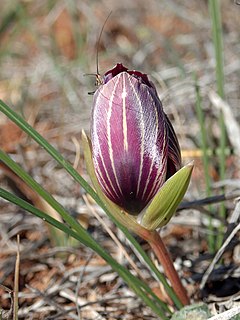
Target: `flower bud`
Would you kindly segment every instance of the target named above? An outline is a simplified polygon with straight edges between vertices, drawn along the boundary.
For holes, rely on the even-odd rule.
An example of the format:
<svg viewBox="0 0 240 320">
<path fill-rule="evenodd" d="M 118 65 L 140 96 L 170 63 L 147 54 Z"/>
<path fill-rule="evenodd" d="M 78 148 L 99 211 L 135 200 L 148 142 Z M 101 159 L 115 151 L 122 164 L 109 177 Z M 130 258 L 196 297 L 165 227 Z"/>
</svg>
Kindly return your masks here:
<svg viewBox="0 0 240 320">
<path fill-rule="evenodd" d="M 168 178 L 181 168 L 181 159 L 179 145 L 173 128 L 163 109 L 155 88 L 146 75 L 138 71 L 130 71 L 121 64 L 117 64 L 114 68 L 106 73 L 103 78 L 103 82 L 94 94 L 91 129 L 92 151 L 94 167 L 99 184 L 108 198 L 131 214 L 138 214 L 150 201 Z"/>
</svg>

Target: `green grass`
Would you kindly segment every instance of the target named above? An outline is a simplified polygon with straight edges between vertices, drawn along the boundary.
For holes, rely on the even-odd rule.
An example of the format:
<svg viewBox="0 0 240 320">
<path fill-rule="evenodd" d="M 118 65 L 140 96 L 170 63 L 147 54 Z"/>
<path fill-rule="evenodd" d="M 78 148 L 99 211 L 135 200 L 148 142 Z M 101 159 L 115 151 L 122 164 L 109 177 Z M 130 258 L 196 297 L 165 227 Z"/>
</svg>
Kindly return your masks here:
<svg viewBox="0 0 240 320">
<path fill-rule="evenodd" d="M 65 99 L 69 105 L 75 108 L 79 105 L 78 89 L 81 84 L 73 74 L 72 69 L 79 68 L 83 73 L 91 67 L 90 73 L 94 70 L 91 59 L 86 53 L 88 49 L 86 42 L 86 35 L 79 27 L 79 22 L 76 16 L 76 4 L 72 0 L 65 5 L 72 19 L 73 34 L 77 49 L 77 54 L 75 60 L 69 61 L 64 60 L 54 41 L 53 29 L 49 31 L 50 38 L 49 47 L 43 45 L 36 22 L 36 16 L 31 16 L 31 6 L 16 2 L 15 6 L 9 8 L 1 22 L 0 29 L 0 36 L 9 30 L 9 37 L 0 54 L 0 64 L 4 63 L 6 57 L 11 57 L 19 61 L 20 66 L 23 62 L 23 56 L 11 48 L 22 34 L 28 29 L 38 50 L 46 55 L 52 63 L 48 76 L 56 75 L 55 83 L 58 88 L 58 96 Z M 0 196 L 34 214 L 70 236 L 93 249 L 106 259 L 109 264 L 113 263 L 113 268 L 120 269 L 119 273 L 128 284 L 157 314 L 165 319 L 169 309 L 154 296 L 149 293 L 150 289 L 130 275 L 128 269 L 126 272 L 111 260 L 111 256 L 100 248 L 95 246 L 95 240 L 90 238 L 76 221 L 73 221 L 68 212 L 47 193 L 27 175 L 16 167 L 10 158 L 1 153 L 1 157 L 19 173 L 37 192 L 42 194 L 54 206 L 59 209 L 66 223 L 62 224 L 50 216 L 4 190 L 0 189 Z M 105 209 L 104 205 L 92 188 L 57 151 L 54 147 L 45 140 L 16 113 L 5 104 L 0 101 L 0 110 L 4 113 L 21 128 L 52 156 L 73 178 L 79 184 L 89 193 L 96 203 Z M 223 44 L 223 39 L 220 8 L 221 2 L 217 0 L 209 0 L 209 13 L 212 24 L 212 31 L 216 65 L 216 84 L 218 94 L 224 99 Z M 200 126 L 204 172 L 206 184 L 206 194 L 211 196 L 211 179 L 209 173 L 209 149 L 207 145 L 207 137 L 209 130 L 204 124 L 204 117 L 201 97 L 198 84 L 196 82 L 196 110 Z M 163 285 L 178 309 L 182 306 L 166 279 L 160 272 L 132 235 L 111 216 L 110 212 L 106 212 L 113 221 L 124 233 L 143 259 L 151 272 Z M 219 124 L 221 134 L 219 142 L 220 149 L 218 153 L 219 175 L 220 179 L 225 179 L 226 173 L 226 131 L 223 117 L 220 113 Z M 167 40 L 163 44 L 169 52 L 169 63 L 177 66 L 181 71 L 181 76 L 185 77 L 186 73 L 184 64 L 178 52 L 172 52 L 172 42 Z M 220 227 L 216 244 L 214 240 L 212 224 L 210 220 L 208 242 L 210 251 L 214 252 L 221 244 L 223 238 L 224 226 Z M 30 101 L 26 78 L 21 87 L 21 94 L 25 89 L 27 97 L 22 96 L 20 103 L 23 109 Z M 225 218 L 225 208 L 223 203 L 220 207 L 219 218 Z M 54 0 L 45 1 L 49 7 L 47 14 L 55 5 Z M 40 11 L 45 11 L 44 4 L 40 7 Z M 38 95 L 34 104 L 40 103 Z M 110 53 L 111 48 L 107 48 Z"/>
<path fill-rule="evenodd" d="M 211 196 L 212 192 L 211 191 L 211 178 L 209 170 L 209 166 L 210 164 L 209 162 L 207 134 L 207 129 L 205 125 L 205 119 L 202 104 L 202 100 L 200 92 L 199 84 L 198 84 L 196 76 L 195 77 L 195 81 L 196 101 L 196 109 L 198 120 L 200 126 L 201 140 L 201 148 L 203 152 L 203 157 L 202 155 L 203 163 L 204 173 L 206 188 L 206 194 L 207 196 Z M 214 253 L 216 249 L 215 242 L 214 230 L 213 226 L 212 221 L 213 220 L 211 216 L 209 216 L 209 223 L 208 227 L 209 231 L 208 238 L 208 242 L 209 252 Z M 212 207 L 209 207 L 210 211 L 212 211 Z"/>
<path fill-rule="evenodd" d="M 212 32 L 215 54 L 215 64 L 217 91 L 220 97 L 224 99 L 224 71 L 223 48 L 223 39 L 221 17 L 221 10 L 220 12 L 221 1 L 217 0 L 209 0 L 209 8 L 210 16 L 212 24 Z M 219 126 L 221 131 L 220 140 L 220 149 L 221 151 L 219 155 L 219 176 L 221 180 L 225 180 L 226 166 L 226 132 L 223 114 L 221 111 L 219 118 Z M 224 232 L 224 226 L 221 226 L 218 233 L 216 245 L 216 250 L 221 246 L 223 238 Z M 219 213 L 219 217 L 223 219 L 226 217 L 226 211 L 224 205 L 225 204 L 221 204 Z"/>
<path fill-rule="evenodd" d="M 122 267 L 119 269 L 118 263 L 102 249 L 102 248 L 70 214 L 40 185 L 26 172 L 18 165 L 6 154 L 2 151 L 0 151 L 0 159 L 47 202 L 59 213 L 65 222 L 60 229 L 67 233 L 70 236 L 77 235 L 80 242 L 94 250 L 110 264 L 128 284 L 145 302 L 156 314 L 161 315 L 164 319 L 164 314 L 169 313 L 168 307 L 154 295 L 149 287 L 137 278 L 132 276 L 127 269 Z M 52 156 L 93 198 L 105 211 L 107 210 L 104 205 L 95 192 L 91 187 L 67 161 L 59 154 L 55 148 L 51 145 L 38 133 L 21 117 L 0 100 L 0 111 L 13 121 L 30 136 Z M 162 274 L 157 269 L 150 259 L 127 229 L 114 220 L 117 225 L 124 233 L 129 240 L 140 254 L 147 265 L 159 281 L 161 281 L 169 295 L 174 302 L 177 308 L 181 308 L 182 306 L 176 295 Z M 7 194 L 5 190 L 1 190 L 1 196 L 6 198 L 8 195 L 8 200 L 15 200 L 11 202 L 16 203 L 16 197 L 9 198 L 9 194 Z M 52 224 L 53 218 L 44 216 L 45 220 Z M 23 207 L 26 203 L 21 202 L 18 198 L 18 203 Z M 39 210 L 33 212 L 32 206 L 30 212 L 34 213 L 37 212 L 39 217 Z M 106 212 L 111 218 L 113 218 L 109 212 Z M 53 222 L 57 224 L 59 228 L 59 222 Z M 71 229 L 71 233 L 67 232 Z M 30 209 L 29 205 L 27 208 Z"/>
</svg>

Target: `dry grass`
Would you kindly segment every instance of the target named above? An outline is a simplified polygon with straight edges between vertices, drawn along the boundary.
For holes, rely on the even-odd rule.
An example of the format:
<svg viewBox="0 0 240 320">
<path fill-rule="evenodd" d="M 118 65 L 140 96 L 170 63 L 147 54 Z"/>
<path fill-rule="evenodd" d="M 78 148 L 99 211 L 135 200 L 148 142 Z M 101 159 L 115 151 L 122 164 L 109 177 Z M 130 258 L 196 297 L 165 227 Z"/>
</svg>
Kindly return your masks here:
<svg viewBox="0 0 240 320">
<path fill-rule="evenodd" d="M 172 120 L 183 150 L 184 163 L 195 159 L 194 175 L 186 199 L 191 201 L 205 196 L 205 186 L 200 146 L 200 131 L 196 113 L 196 99 L 193 74 L 197 74 L 202 98 L 209 143 L 212 185 L 215 194 L 221 193 L 221 185 L 225 186 L 226 193 L 238 192 L 240 188 L 240 164 L 238 154 L 239 136 L 228 136 L 230 153 L 227 157 L 226 180 L 219 182 L 215 152 L 218 147 L 219 130 L 218 121 L 220 104 L 211 98 L 216 91 L 213 46 L 207 5 L 205 1 L 115 1 L 111 0 L 93 1 L 17 1 L 15 5 L 8 1 L 0 3 L 0 38 L 1 42 L 0 65 L 0 97 L 24 115 L 26 119 L 66 157 L 86 177 L 81 149 L 80 138 L 81 128 L 89 130 L 92 97 L 86 94 L 94 89 L 94 77 L 85 77 L 84 73 L 95 73 L 96 41 L 108 12 L 113 11 L 100 40 L 99 53 L 100 69 L 103 74 L 117 62 L 123 62 L 127 67 L 140 70 L 149 74 L 156 85 L 166 112 Z M 125 285 L 121 279 L 99 258 L 83 247 L 54 247 L 49 240 L 48 230 L 43 222 L 0 199 L 0 283 L 7 288 L 0 287 L 0 307 L 8 311 L 11 306 L 8 289 L 13 290 L 15 262 L 17 249 L 16 236 L 20 234 L 19 319 L 156 319 L 149 309 L 145 307 Z M 240 272 L 239 237 L 232 238 L 222 257 L 221 264 L 216 265 L 204 288 L 200 293 L 199 286 L 203 275 L 214 257 L 207 252 L 206 236 L 209 231 L 207 217 L 211 214 L 205 206 L 182 210 L 161 233 L 170 251 L 191 298 L 199 302 L 203 295 L 215 313 L 239 305 L 239 276 Z M 84 193 L 60 167 L 5 118 L 0 115 L 0 147 L 9 153 L 84 224 L 90 233 L 122 263 L 128 265 L 121 249 L 116 246 L 100 223 L 94 217 L 82 197 Z M 240 116 L 239 110 L 240 94 L 239 85 L 240 63 L 240 22 L 239 17 L 240 7 L 232 1 L 223 1 L 222 13 L 224 40 L 224 62 L 226 102 L 238 133 Z M 150 281 L 151 275 L 133 253 L 130 246 L 98 207 L 90 201 L 93 208 L 104 221 L 105 225 L 115 232 L 145 279 Z M 225 202 L 228 218 L 224 223 L 226 232 L 230 232 L 239 221 L 240 213 L 235 211 L 235 221 L 230 220 L 237 202 L 231 199 Z M 1 184 L 14 192 L 23 192 L 23 188 L 6 171 L 4 167 L 0 167 Z M 164 300 L 165 294 L 152 279 L 150 284 Z M 220 222 L 216 217 L 213 222 L 217 233 Z M 226 128 L 232 129 L 231 123 L 226 117 Z M 8 312 L 2 319 L 8 319 Z"/>
</svg>

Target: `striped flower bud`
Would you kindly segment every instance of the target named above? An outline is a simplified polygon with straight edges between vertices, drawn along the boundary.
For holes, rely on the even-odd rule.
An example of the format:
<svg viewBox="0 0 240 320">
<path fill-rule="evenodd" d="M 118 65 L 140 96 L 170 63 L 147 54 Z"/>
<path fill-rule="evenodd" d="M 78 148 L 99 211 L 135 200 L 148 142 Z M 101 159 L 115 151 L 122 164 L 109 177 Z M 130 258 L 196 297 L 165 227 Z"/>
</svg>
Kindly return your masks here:
<svg viewBox="0 0 240 320">
<path fill-rule="evenodd" d="M 99 184 L 108 198 L 131 214 L 139 214 L 159 190 L 166 180 L 181 168 L 181 159 L 179 145 L 173 128 L 163 109 L 155 88 L 146 75 L 138 71 L 130 71 L 121 64 L 117 64 L 114 68 L 106 73 L 103 78 L 103 82 L 96 91 L 94 95 L 91 129 L 92 151 L 94 167 Z"/>
</svg>

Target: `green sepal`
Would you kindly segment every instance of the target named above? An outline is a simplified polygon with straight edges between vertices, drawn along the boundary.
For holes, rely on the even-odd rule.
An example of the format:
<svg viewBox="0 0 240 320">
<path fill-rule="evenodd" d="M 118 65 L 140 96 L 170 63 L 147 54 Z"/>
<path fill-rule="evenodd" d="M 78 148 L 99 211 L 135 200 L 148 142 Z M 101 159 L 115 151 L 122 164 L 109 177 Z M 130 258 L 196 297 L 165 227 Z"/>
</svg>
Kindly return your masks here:
<svg viewBox="0 0 240 320">
<path fill-rule="evenodd" d="M 140 230 L 145 229 L 140 225 L 139 225 L 134 216 L 130 215 L 120 207 L 114 203 L 104 194 L 96 176 L 92 156 L 92 149 L 91 140 L 89 139 L 84 131 L 82 131 L 82 139 L 83 149 L 86 166 L 87 171 L 91 180 L 95 190 L 109 214 L 111 215 L 126 228 L 138 234 Z"/>
<path fill-rule="evenodd" d="M 175 212 L 178 206 L 187 190 L 190 180 L 193 168 L 193 164 L 192 163 L 185 166 L 178 171 L 171 177 L 165 182 L 148 206 L 141 212 L 138 218 L 138 222 L 144 227 L 149 230 L 154 230 L 167 224 Z"/>
</svg>

